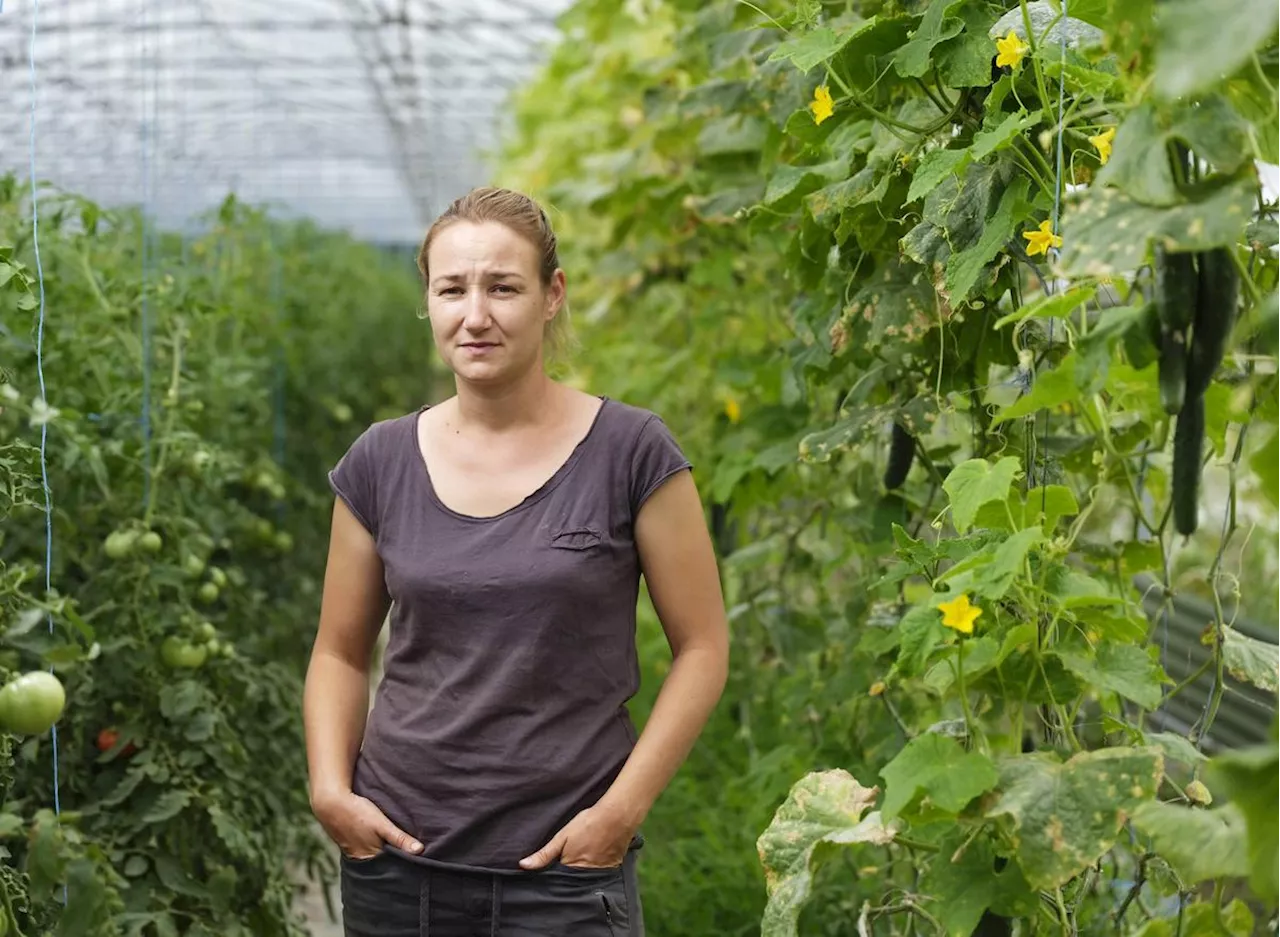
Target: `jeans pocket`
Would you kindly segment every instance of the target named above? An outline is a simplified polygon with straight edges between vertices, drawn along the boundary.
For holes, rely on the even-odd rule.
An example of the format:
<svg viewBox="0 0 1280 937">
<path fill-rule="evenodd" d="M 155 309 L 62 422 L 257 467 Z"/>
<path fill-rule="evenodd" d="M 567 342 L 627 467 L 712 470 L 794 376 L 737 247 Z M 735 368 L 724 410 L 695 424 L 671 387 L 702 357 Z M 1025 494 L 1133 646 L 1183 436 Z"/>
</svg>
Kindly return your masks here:
<svg viewBox="0 0 1280 937">
<path fill-rule="evenodd" d="M 349 855 L 344 851 L 340 851 L 340 862 L 345 865 L 352 866 L 360 866 L 375 862 L 386 855 L 386 849 L 381 849 L 372 856 L 364 857 L 354 857 Z"/>
<path fill-rule="evenodd" d="M 630 937 L 631 933 L 630 924 L 630 911 L 626 897 L 625 889 L 618 892 L 613 892 L 602 889 L 597 891 L 596 895 L 600 902 L 604 920 L 609 930 L 610 937 Z"/>
</svg>

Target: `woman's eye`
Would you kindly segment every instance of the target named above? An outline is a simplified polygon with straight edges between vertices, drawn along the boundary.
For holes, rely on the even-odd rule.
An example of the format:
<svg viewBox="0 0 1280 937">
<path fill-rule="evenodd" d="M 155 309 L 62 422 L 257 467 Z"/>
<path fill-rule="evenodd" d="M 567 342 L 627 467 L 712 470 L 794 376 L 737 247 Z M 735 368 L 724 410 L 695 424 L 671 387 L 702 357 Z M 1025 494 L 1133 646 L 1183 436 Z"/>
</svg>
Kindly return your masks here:
<svg viewBox="0 0 1280 937">
<path fill-rule="evenodd" d="M 499 284 L 495 286 L 496 290 L 503 292 L 510 293 L 514 292 L 514 288 L 508 285 L 504 284 Z"/>
</svg>

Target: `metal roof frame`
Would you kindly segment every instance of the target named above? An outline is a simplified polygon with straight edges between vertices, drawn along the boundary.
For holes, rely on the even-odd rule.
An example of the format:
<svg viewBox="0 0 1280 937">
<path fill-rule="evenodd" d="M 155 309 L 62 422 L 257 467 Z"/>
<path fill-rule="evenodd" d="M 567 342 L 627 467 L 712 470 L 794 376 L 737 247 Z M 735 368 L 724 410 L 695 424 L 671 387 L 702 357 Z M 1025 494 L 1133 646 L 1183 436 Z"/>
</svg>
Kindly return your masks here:
<svg viewBox="0 0 1280 937">
<path fill-rule="evenodd" d="M 36 170 L 41 179 L 108 203 L 139 203 L 167 226 L 206 212 L 232 188 L 249 201 L 269 200 L 380 241 L 413 241 L 448 200 L 487 178 L 482 153 L 496 143 L 505 99 L 528 77 L 558 33 L 556 19 L 569 0 L 183 0 L 40 0 L 36 42 Z M 15 91 L 0 109 L 0 171 L 26 176 L 31 115 L 28 50 L 35 0 L 8 0 L 0 17 L 0 84 Z"/>
</svg>

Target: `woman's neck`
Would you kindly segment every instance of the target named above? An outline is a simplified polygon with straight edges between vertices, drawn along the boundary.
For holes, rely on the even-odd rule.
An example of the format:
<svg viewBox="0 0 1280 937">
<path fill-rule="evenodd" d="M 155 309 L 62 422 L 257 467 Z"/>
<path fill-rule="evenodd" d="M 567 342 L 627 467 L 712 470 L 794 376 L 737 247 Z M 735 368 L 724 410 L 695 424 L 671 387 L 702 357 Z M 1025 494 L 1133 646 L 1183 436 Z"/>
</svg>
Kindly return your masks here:
<svg viewBox="0 0 1280 937">
<path fill-rule="evenodd" d="M 460 427 L 487 432 L 497 432 L 517 427 L 525 427 L 555 422 L 559 409 L 565 405 L 563 388 L 549 377 L 542 368 L 533 368 L 517 381 L 499 386 L 472 385 L 459 380 L 456 386 L 456 417 Z"/>
</svg>

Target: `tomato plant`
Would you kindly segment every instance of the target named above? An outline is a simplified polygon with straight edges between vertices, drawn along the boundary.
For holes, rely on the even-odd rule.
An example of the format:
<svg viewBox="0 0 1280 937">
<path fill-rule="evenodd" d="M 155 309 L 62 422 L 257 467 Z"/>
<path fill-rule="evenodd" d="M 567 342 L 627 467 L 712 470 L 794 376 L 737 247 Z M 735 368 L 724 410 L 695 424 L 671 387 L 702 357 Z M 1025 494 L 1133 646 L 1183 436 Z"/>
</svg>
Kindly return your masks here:
<svg viewBox="0 0 1280 937">
<path fill-rule="evenodd" d="M 613 4 L 583 0 L 564 15 L 565 42 L 520 99 L 502 178 L 555 206 L 583 339 L 576 375 L 587 385 L 662 411 L 694 458 L 722 559 L 734 630 L 734 667 L 724 706 L 653 819 L 647 912 L 660 930 L 710 932 L 831 933 L 1030 933 L 1247 933 L 1275 915 L 1275 852 L 1247 853 L 1246 844 L 1274 840 L 1275 806 L 1237 793 L 1245 777 L 1274 793 L 1275 732 L 1255 750 L 1215 753 L 1210 744 L 1228 687 L 1253 687 L 1271 700 L 1252 720 L 1275 718 L 1275 646 L 1237 628 L 1237 614 L 1275 622 L 1275 591 L 1256 589 L 1276 565 L 1276 203 L 1260 188 L 1257 163 L 1277 163 L 1276 13 L 1265 3 L 1153 3 L 1148 0 L 883 0 Z M 1173 605 L 1188 595 L 1208 599 L 1204 663 L 1184 681 L 1171 679 L 1162 650 Z M 1162 729 L 1157 715 L 1208 675 L 1202 715 L 1183 733 Z M 724 900 L 711 905 L 682 884 L 679 857 L 694 855 Z M 764 874 L 747 880 L 743 863 L 758 848 Z M 709 798 L 741 808 L 722 815 L 695 807 Z"/>
<path fill-rule="evenodd" d="M 301 935 L 304 926 L 292 907 L 300 877 L 333 879 L 333 859 L 310 817 L 300 719 L 301 676 L 315 622 L 331 498 L 323 477 L 365 421 L 415 407 L 430 377 L 427 337 L 415 315 L 419 293 L 412 263 L 303 224 L 280 224 L 229 197 L 199 236 L 185 239 L 152 230 L 132 211 L 107 211 L 74 195 L 43 195 L 39 226 L 46 313 L 43 359 L 48 405 L 38 399 L 34 333 L 39 294 L 26 193 L 11 179 L 0 179 L 0 498 L 0 643 L 9 672 L 53 670 L 67 697 L 57 729 L 60 817 L 54 814 L 52 735 L 0 736 L 0 878 L 7 921 L 28 935 Z M 44 591 L 45 515 L 38 450 L 41 427 L 45 427 L 53 532 L 52 593 Z M 45 710 L 20 729 L 44 728 L 54 709 Z M 137 251 L 143 236 L 155 243 L 144 266 Z M 5 693 L 31 692 L 0 690 L 0 716 L 12 717 Z"/>
</svg>

